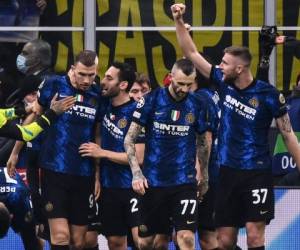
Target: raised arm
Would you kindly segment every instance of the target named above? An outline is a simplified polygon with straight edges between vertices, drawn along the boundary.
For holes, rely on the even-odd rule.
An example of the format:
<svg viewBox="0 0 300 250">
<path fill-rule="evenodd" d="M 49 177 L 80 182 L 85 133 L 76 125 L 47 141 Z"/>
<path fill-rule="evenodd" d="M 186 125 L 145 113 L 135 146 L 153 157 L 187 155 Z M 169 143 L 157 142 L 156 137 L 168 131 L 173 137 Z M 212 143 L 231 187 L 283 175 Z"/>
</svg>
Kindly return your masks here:
<svg viewBox="0 0 300 250">
<path fill-rule="evenodd" d="M 141 132 L 143 127 L 135 122 L 132 122 L 125 138 L 124 145 L 126 153 L 127 153 L 129 164 L 130 165 L 133 177 L 132 182 L 132 186 L 134 191 L 142 195 L 145 194 L 146 188 L 148 188 L 148 184 L 146 179 L 143 174 L 136 156 L 135 142 L 138 136 Z"/>
<path fill-rule="evenodd" d="M 297 166 L 299 171 L 300 171 L 300 147 L 296 136 L 293 131 L 290 121 L 289 115 L 287 114 L 283 115 L 283 116 L 276 119 L 277 126 L 281 133 L 286 146 L 289 152 L 293 158 Z"/>
<path fill-rule="evenodd" d="M 210 76 L 211 69 L 212 65 L 207 61 L 199 54 L 195 44 L 192 39 L 187 29 L 186 28 L 183 18 L 183 14 L 185 13 L 185 8 L 186 8 L 184 4 L 175 4 L 171 6 L 171 8 L 172 14 L 175 22 L 177 39 L 180 46 L 183 51 L 184 55 L 192 61 L 197 69 L 199 70 L 201 74 L 207 78 L 211 77 Z"/>
</svg>

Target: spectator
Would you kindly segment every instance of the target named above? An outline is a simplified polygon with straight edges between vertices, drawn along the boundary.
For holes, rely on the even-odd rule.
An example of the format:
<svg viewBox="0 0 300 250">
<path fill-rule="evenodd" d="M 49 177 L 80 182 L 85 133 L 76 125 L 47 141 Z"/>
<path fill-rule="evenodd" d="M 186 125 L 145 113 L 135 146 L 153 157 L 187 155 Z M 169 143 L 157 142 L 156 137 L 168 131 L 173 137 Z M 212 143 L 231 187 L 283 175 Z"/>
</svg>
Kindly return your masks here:
<svg viewBox="0 0 300 250">
<path fill-rule="evenodd" d="M 14 91 L 8 98 L 6 102 L 8 106 L 24 103 L 27 105 L 31 102 L 35 102 L 39 85 L 53 75 L 51 67 L 51 57 L 52 55 L 50 46 L 47 42 L 40 39 L 35 39 L 25 44 L 21 52 L 17 57 L 16 62 L 18 70 L 24 74 L 24 78 L 21 82 L 19 88 Z M 45 223 L 45 219 L 41 211 L 42 201 L 40 195 L 40 184 L 38 159 L 41 144 L 44 137 L 43 134 L 31 142 L 26 144 L 27 148 L 26 153 L 27 158 L 26 165 L 26 173 L 31 194 L 34 210 L 34 214 L 38 223 Z M 15 170 L 19 159 L 19 155 L 23 147 L 24 143 L 20 141 L 17 141 L 14 146 L 7 162 L 7 166 L 11 175 Z M 23 124 L 26 124 L 32 120 L 33 113 L 24 120 Z"/>
</svg>

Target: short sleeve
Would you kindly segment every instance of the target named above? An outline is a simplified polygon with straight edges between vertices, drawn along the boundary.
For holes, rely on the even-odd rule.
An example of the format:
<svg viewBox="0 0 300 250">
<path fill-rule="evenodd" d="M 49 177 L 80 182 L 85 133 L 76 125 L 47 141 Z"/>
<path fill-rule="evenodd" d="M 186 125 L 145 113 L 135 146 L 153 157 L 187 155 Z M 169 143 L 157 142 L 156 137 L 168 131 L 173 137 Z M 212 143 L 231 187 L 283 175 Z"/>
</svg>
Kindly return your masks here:
<svg viewBox="0 0 300 250">
<path fill-rule="evenodd" d="M 281 93 L 276 89 L 274 88 L 272 91 L 271 90 L 267 99 L 268 104 L 269 108 L 271 111 L 272 115 L 274 118 L 278 118 L 286 114 L 287 112 L 287 107 L 286 103 L 285 98 L 282 93 Z"/>
<path fill-rule="evenodd" d="M 54 87 L 54 82 L 49 79 L 44 79 L 44 80 L 39 87 L 38 92 L 38 102 L 42 107 L 46 108 L 50 107 L 50 104 L 51 100 L 55 94 Z"/>
<path fill-rule="evenodd" d="M 145 126 L 149 117 L 149 115 L 153 107 L 154 95 L 155 97 L 154 92 L 156 91 L 153 91 L 141 98 L 137 103 L 136 108 L 133 114 L 133 119 L 131 120 L 143 126 Z"/>
<path fill-rule="evenodd" d="M 198 116 L 196 122 L 196 129 L 197 133 L 201 134 L 205 132 L 206 131 L 213 131 L 214 129 L 214 124 L 215 124 L 213 119 L 214 115 L 212 107 L 209 103 L 210 103 L 207 97 L 197 96 L 198 112 Z"/>
</svg>

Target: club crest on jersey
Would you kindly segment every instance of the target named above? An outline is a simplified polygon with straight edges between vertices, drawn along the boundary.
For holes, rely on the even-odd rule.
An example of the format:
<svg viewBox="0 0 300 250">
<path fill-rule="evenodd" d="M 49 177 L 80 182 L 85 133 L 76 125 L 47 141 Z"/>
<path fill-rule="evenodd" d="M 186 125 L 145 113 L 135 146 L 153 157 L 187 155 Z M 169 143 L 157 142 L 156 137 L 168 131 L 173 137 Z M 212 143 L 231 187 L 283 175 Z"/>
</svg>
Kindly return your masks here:
<svg viewBox="0 0 300 250">
<path fill-rule="evenodd" d="M 145 99 L 142 97 L 141 97 L 138 102 L 136 107 L 138 108 L 142 108 L 145 104 Z"/>
<path fill-rule="evenodd" d="M 185 121 L 190 124 L 194 123 L 195 119 L 195 115 L 194 117 L 193 113 L 188 113 L 185 117 Z"/>
<path fill-rule="evenodd" d="M 171 118 L 173 121 L 177 121 L 179 119 L 180 115 L 180 111 L 176 110 L 172 110 L 171 113 Z"/>
<path fill-rule="evenodd" d="M 249 102 L 249 103 L 252 107 L 257 108 L 259 106 L 259 102 L 257 98 L 254 97 L 250 99 Z"/>
<path fill-rule="evenodd" d="M 93 98 L 90 98 L 89 103 L 91 106 L 96 106 L 97 104 L 97 99 L 95 97 L 91 97 Z"/>
<path fill-rule="evenodd" d="M 83 96 L 79 94 L 77 94 L 76 97 L 76 101 L 79 102 L 83 102 Z"/>
<path fill-rule="evenodd" d="M 27 212 L 24 218 L 24 221 L 28 223 L 32 221 L 33 220 L 33 216 L 32 212 L 28 211 L 30 212 Z"/>
<path fill-rule="evenodd" d="M 49 202 L 45 205 L 45 209 L 47 212 L 51 212 L 53 209 L 53 204 L 50 202 Z"/>
<path fill-rule="evenodd" d="M 127 124 L 127 120 L 123 118 L 118 121 L 118 126 L 120 129 L 125 128 Z"/>
<path fill-rule="evenodd" d="M 279 101 L 282 105 L 283 104 L 285 103 L 285 99 L 282 93 L 280 93 L 279 97 Z"/>
<path fill-rule="evenodd" d="M 142 233 L 146 233 L 148 230 L 147 226 L 143 224 L 139 226 L 139 231 Z"/>
</svg>

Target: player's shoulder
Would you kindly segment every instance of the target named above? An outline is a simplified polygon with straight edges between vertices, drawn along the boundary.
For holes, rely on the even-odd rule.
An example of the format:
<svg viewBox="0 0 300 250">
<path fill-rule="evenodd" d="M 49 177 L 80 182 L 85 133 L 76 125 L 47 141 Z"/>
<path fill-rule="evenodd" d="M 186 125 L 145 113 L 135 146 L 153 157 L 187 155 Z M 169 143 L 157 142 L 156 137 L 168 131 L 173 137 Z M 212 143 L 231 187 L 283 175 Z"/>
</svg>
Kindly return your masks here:
<svg viewBox="0 0 300 250">
<path fill-rule="evenodd" d="M 256 89 L 261 92 L 270 93 L 279 93 L 279 90 L 273 85 L 268 82 L 257 79 L 256 82 Z"/>
<path fill-rule="evenodd" d="M 141 97 L 137 103 L 136 107 L 138 108 L 142 108 L 145 104 L 151 104 L 156 100 L 162 99 L 161 98 L 161 96 L 164 90 L 164 88 L 159 87 L 157 88 L 156 88 L 150 92 Z"/>
<path fill-rule="evenodd" d="M 192 92 L 190 92 L 188 98 L 193 102 L 195 102 L 195 104 L 203 104 L 209 101 L 209 96 L 205 91 L 199 90 L 198 91 Z"/>
<path fill-rule="evenodd" d="M 53 74 L 43 79 L 38 88 L 39 89 L 41 89 L 48 86 L 48 87 L 53 86 L 51 87 L 55 86 L 58 86 L 65 82 L 66 82 L 66 80 L 65 76 Z"/>
</svg>

